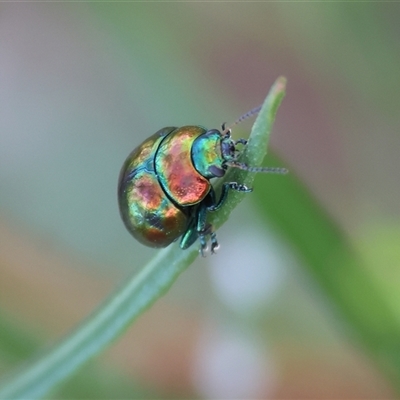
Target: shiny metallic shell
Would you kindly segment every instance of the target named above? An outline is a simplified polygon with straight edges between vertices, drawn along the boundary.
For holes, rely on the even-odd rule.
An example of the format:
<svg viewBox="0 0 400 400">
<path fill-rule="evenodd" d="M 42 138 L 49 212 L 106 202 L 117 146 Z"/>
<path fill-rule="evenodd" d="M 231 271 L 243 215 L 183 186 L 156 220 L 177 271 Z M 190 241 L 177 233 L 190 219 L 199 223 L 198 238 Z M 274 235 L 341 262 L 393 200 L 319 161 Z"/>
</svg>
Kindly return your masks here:
<svg viewBox="0 0 400 400">
<path fill-rule="evenodd" d="M 197 204 L 203 200 L 210 190 L 211 185 L 208 179 L 201 175 L 194 167 L 191 152 L 194 141 L 200 136 L 207 132 L 205 129 L 199 126 L 185 126 L 177 129 L 170 133 L 161 143 L 157 151 L 155 159 L 155 168 L 156 174 L 163 189 L 172 200 L 181 206 L 189 206 Z"/>
<path fill-rule="evenodd" d="M 132 151 L 126 160 L 121 170 L 118 189 L 118 194 L 120 213 L 126 227 L 136 239 L 147 246 L 156 247 L 166 247 L 184 233 L 187 228 L 188 220 L 185 210 L 176 206 L 165 193 L 154 168 L 156 153 L 160 152 L 159 147 L 165 137 L 177 128 L 171 127 L 166 127 L 157 132 Z"/>
</svg>

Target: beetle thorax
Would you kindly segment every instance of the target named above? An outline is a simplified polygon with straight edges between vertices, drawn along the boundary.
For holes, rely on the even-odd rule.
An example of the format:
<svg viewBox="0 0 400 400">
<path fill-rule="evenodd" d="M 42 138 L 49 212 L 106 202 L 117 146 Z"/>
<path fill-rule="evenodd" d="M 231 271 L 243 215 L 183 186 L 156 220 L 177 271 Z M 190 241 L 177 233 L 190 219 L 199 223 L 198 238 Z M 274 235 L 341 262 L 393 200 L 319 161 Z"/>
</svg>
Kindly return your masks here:
<svg viewBox="0 0 400 400">
<path fill-rule="evenodd" d="M 192 162 L 196 169 L 200 174 L 208 179 L 216 177 L 222 177 L 225 173 L 226 168 L 224 165 L 225 160 L 222 153 L 221 141 L 222 141 L 221 133 L 218 130 L 214 129 L 208 131 L 196 139 L 193 144 L 191 152 Z"/>
</svg>

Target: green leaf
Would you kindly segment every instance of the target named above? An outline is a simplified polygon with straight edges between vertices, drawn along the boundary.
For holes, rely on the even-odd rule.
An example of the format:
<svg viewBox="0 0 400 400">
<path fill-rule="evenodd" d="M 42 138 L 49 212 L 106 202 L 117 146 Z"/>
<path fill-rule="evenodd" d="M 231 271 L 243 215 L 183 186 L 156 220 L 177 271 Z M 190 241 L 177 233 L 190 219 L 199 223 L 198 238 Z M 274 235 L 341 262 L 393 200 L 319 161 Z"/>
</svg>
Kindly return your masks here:
<svg viewBox="0 0 400 400">
<path fill-rule="evenodd" d="M 387 294 L 383 293 L 378 281 L 370 272 L 361 255 L 345 234 L 292 172 L 283 179 L 269 179 L 268 186 L 260 184 L 252 197 L 258 204 L 259 216 L 274 229 L 297 254 L 303 262 L 303 266 L 318 284 L 324 294 L 333 306 L 333 311 L 346 328 L 348 336 L 358 345 L 362 346 L 396 388 L 400 390 L 400 326 L 392 305 L 387 300 Z M 269 155 L 268 164 L 279 164 L 280 160 Z"/>
<path fill-rule="evenodd" d="M 58 384 L 72 374 L 82 365 L 109 345 L 142 313 L 167 291 L 180 274 L 191 264 L 198 255 L 198 248 L 196 244 L 186 251 L 180 250 L 178 242 L 166 249 L 158 252 L 152 261 L 113 294 L 86 320 L 73 332 L 50 351 L 28 364 L 0 387 L 0 398 L 10 399 L 25 398 L 33 399 L 42 397 Z M 260 165 L 266 153 L 268 141 L 277 109 L 283 97 L 286 83 L 285 79 L 281 77 L 275 83 L 270 91 L 255 122 L 244 157 L 244 161 L 251 160 L 251 165 L 256 166 Z M 209 220 L 218 227 L 227 219 L 230 212 L 239 202 L 243 196 L 239 193 L 231 193 L 224 207 Z M 251 183 L 254 174 L 237 170 L 229 173 L 224 180 Z"/>
</svg>

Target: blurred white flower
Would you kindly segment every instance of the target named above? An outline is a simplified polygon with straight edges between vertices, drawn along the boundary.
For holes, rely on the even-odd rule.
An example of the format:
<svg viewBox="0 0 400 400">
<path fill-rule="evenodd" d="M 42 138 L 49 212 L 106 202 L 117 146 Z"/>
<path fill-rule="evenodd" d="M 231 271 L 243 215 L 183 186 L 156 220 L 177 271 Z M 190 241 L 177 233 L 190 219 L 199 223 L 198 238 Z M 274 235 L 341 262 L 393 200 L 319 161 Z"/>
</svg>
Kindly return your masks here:
<svg viewBox="0 0 400 400">
<path fill-rule="evenodd" d="M 217 256 L 210 257 L 210 274 L 212 282 L 222 302 L 236 311 L 243 312 L 249 312 L 253 311 L 270 300 L 278 290 L 283 280 L 285 268 L 289 258 L 284 254 L 282 246 L 278 245 L 277 241 L 269 237 L 266 233 L 253 228 L 248 230 L 241 229 L 240 235 L 230 237 L 224 241 L 223 246 Z"/>
<path fill-rule="evenodd" d="M 265 351 L 253 338 L 239 335 L 230 331 L 219 331 L 215 329 L 205 329 L 199 340 L 194 360 L 193 379 L 195 387 L 201 396 L 212 399 L 237 399 L 262 398 L 271 393 L 273 386 L 275 373 L 273 365 Z"/>
</svg>

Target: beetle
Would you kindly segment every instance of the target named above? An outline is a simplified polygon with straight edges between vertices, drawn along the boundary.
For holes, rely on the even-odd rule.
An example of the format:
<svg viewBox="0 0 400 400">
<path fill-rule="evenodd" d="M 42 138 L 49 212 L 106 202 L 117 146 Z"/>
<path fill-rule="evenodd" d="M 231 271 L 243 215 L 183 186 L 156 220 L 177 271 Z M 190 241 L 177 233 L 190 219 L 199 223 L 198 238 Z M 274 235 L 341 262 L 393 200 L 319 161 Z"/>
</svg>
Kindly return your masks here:
<svg viewBox="0 0 400 400">
<path fill-rule="evenodd" d="M 142 244 L 152 247 L 166 247 L 181 237 L 180 248 L 186 249 L 199 239 L 200 243 L 200 252 L 204 256 L 207 249 L 207 238 L 211 240 L 211 254 L 215 253 L 219 246 L 215 232 L 211 224 L 207 223 L 207 213 L 219 210 L 226 201 L 229 190 L 248 193 L 253 189 L 236 182 L 225 182 L 218 200 L 210 179 L 224 176 L 229 166 L 255 172 L 287 173 L 285 168 L 266 168 L 250 167 L 238 161 L 238 145 L 246 146 L 247 142 L 244 138 L 234 141 L 231 137 L 231 128 L 226 128 L 224 123 L 221 130 L 209 129 L 199 126 L 167 127 L 161 129 L 147 139 L 130 153 L 123 165 L 119 176 L 118 189 L 118 201 L 121 218 L 129 232 Z M 233 125 L 259 112 L 261 107 L 257 107 L 240 117 Z"/>
</svg>

